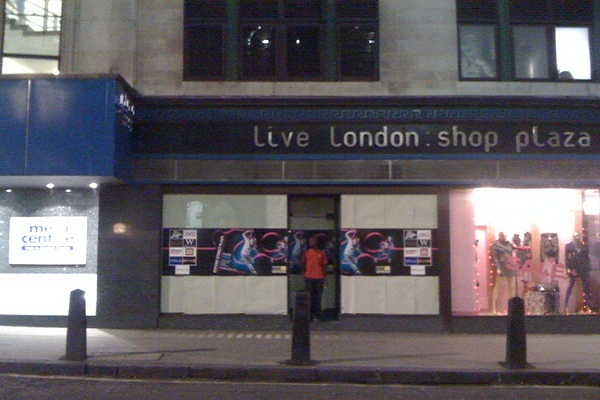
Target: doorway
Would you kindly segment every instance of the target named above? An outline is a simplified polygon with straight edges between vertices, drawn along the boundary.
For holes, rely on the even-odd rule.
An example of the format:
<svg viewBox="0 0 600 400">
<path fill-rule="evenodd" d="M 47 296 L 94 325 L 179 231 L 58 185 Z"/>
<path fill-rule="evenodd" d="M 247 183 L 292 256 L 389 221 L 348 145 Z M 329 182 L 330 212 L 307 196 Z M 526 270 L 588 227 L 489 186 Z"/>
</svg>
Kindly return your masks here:
<svg viewBox="0 0 600 400">
<path fill-rule="evenodd" d="M 340 287 L 338 235 L 339 227 L 339 196 L 313 196 L 295 195 L 288 198 L 288 226 L 290 230 L 290 240 L 291 256 L 288 277 L 288 311 L 292 316 L 296 292 L 304 288 L 304 283 L 299 258 L 308 244 L 308 239 L 313 236 L 318 236 L 328 256 L 329 263 L 324 285 L 323 296 L 321 306 L 323 320 L 337 320 L 340 313 Z"/>
</svg>

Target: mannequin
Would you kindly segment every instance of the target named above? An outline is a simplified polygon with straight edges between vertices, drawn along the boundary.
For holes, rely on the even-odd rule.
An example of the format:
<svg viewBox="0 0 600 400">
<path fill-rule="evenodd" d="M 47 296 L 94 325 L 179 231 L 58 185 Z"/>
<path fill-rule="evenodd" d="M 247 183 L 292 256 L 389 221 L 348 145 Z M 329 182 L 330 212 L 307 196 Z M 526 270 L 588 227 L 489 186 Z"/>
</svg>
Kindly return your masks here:
<svg viewBox="0 0 600 400">
<path fill-rule="evenodd" d="M 582 282 L 584 294 L 584 311 L 589 313 L 591 311 L 589 307 L 590 303 L 590 260 L 588 250 L 579 233 L 573 233 L 573 240 L 565 246 L 565 258 L 567 270 L 567 274 L 570 280 L 565 299 L 565 313 L 568 313 L 568 304 L 571 293 L 577 279 L 580 278 Z"/>
<path fill-rule="evenodd" d="M 496 282 L 492 294 L 492 313 L 497 313 L 497 305 L 498 295 L 505 285 L 507 286 L 509 299 L 516 296 L 516 279 L 517 271 L 509 267 L 510 261 L 514 247 L 506 238 L 505 233 L 501 232 L 498 234 L 498 238 L 492 245 L 492 251 L 494 262 L 496 269 Z"/>
</svg>

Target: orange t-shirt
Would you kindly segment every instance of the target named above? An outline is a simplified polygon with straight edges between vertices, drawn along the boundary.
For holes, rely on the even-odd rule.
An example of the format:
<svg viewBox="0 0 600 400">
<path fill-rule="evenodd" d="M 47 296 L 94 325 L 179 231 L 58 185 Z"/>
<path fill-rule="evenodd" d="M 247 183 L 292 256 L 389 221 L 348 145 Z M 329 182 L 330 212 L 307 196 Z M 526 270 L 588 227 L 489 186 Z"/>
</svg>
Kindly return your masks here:
<svg viewBox="0 0 600 400">
<path fill-rule="evenodd" d="M 305 267 L 304 277 L 314 279 L 324 279 L 324 266 L 327 265 L 327 257 L 324 251 L 314 248 L 310 248 L 302 254 L 302 263 Z"/>
</svg>

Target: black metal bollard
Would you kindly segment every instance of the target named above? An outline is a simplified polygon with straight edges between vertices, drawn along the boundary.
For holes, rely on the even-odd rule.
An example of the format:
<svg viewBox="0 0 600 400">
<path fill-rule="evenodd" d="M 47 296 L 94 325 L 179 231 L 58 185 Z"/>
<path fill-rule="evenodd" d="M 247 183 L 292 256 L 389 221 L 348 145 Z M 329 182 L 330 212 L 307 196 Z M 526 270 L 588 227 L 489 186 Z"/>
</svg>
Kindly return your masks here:
<svg viewBox="0 0 600 400">
<path fill-rule="evenodd" d="M 310 293 L 304 290 L 300 290 L 295 293 L 295 306 L 293 314 L 292 341 L 292 359 L 287 363 L 294 365 L 314 365 L 315 363 L 311 360 L 310 353 Z"/>
<path fill-rule="evenodd" d="M 70 296 L 69 313 L 68 318 L 67 331 L 66 354 L 65 359 L 69 361 L 81 361 L 87 359 L 87 345 L 86 336 L 87 322 L 86 315 L 85 292 L 78 289 L 71 291 Z"/>
<path fill-rule="evenodd" d="M 518 297 L 516 297 L 509 299 L 508 306 L 507 346 L 506 351 L 506 367 L 513 369 L 521 369 L 526 368 L 527 364 L 526 337 L 524 310 L 524 302 L 522 298 Z"/>
</svg>

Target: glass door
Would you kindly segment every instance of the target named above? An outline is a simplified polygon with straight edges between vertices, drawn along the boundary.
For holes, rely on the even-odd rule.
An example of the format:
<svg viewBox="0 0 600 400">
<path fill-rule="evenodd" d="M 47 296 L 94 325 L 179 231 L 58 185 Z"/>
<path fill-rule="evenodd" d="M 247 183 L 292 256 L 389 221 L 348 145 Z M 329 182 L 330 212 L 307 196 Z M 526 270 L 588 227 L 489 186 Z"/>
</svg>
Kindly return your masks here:
<svg viewBox="0 0 600 400">
<path fill-rule="evenodd" d="M 338 232 L 339 224 L 339 200 L 337 196 L 290 196 L 288 202 L 288 224 L 290 231 L 290 265 L 288 277 L 288 309 L 291 315 L 293 311 L 296 291 L 304 289 L 304 283 L 300 261 L 301 254 L 308 246 L 309 238 L 316 237 L 327 254 L 329 262 L 328 269 L 324 285 L 323 295 L 321 304 L 322 316 L 323 320 L 337 320 L 340 310 L 340 289 Z"/>
</svg>

